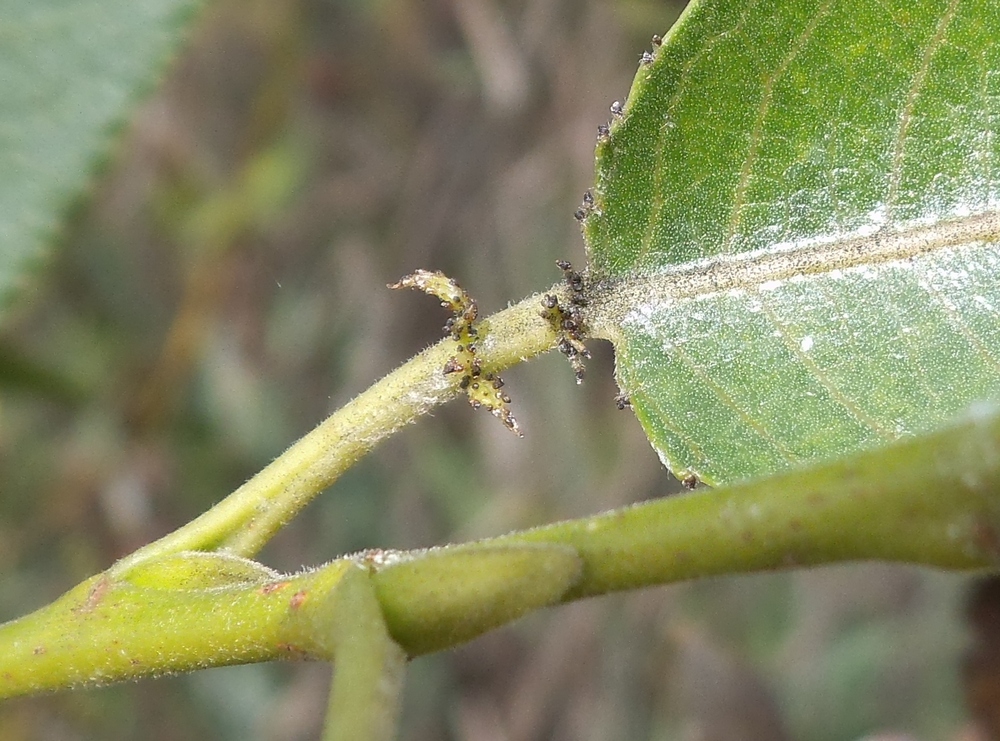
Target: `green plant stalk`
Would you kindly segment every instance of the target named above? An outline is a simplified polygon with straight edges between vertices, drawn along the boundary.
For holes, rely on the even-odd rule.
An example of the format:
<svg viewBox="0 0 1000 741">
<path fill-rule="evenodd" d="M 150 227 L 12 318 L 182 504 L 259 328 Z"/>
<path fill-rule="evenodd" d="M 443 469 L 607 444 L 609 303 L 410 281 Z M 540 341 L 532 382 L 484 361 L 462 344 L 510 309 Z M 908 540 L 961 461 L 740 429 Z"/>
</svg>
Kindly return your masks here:
<svg viewBox="0 0 1000 741">
<path fill-rule="evenodd" d="M 719 489 L 671 497 L 589 517 L 446 549 L 467 551 L 530 543 L 568 546 L 582 561 L 582 575 L 562 594 L 561 601 L 720 574 L 744 573 L 856 560 L 900 561 L 947 569 L 995 569 L 1000 563 L 1000 412 L 993 408 L 972 413 L 954 426 L 917 439 L 823 465 Z M 425 618 L 430 593 L 423 587 L 434 567 L 424 559 L 382 568 L 374 577 L 392 634 L 411 655 L 441 648 L 455 628 Z M 473 579 L 461 586 L 470 591 L 477 587 Z"/>
<path fill-rule="evenodd" d="M 0 699 L 74 686 L 99 684 L 210 667 L 282 659 L 335 661 L 337 667 L 330 700 L 342 738 L 384 738 L 386 721 L 393 716 L 405 655 L 386 630 L 382 602 L 370 577 L 378 563 L 397 562 L 402 593 L 421 598 L 415 609 L 429 627 L 427 633 L 439 649 L 471 638 L 538 608 L 557 603 L 580 576 L 580 561 L 571 548 L 540 543 L 407 553 L 373 551 L 338 560 L 316 569 L 293 575 L 280 574 L 247 559 L 219 553 L 183 552 L 140 563 L 126 575 L 113 580 L 106 572 L 85 581 L 49 605 L 0 627 Z M 428 650 L 433 646 L 416 635 L 411 642 Z M 420 565 L 416 579 L 404 564 Z"/>
<path fill-rule="evenodd" d="M 574 549 L 561 544 L 540 543 L 500 544 L 479 543 L 396 554 L 373 564 L 375 590 L 393 638 L 413 656 L 454 646 L 539 608 L 558 603 L 580 580 L 582 563 Z"/>
<path fill-rule="evenodd" d="M 301 618 L 309 623 L 307 632 L 323 645 L 328 655 L 334 657 L 334 671 L 323 741 L 390 741 L 394 738 L 406 658 L 401 648 L 390 638 L 368 572 L 362 568 L 352 567 L 347 570 L 334 589 L 321 601 L 314 601 L 305 609 L 299 611 Z"/>
<path fill-rule="evenodd" d="M 456 353 L 456 342 L 448 337 L 420 353 L 346 404 L 220 503 L 180 529 L 122 559 L 109 572 L 112 576 L 122 574 L 142 561 L 182 551 L 218 550 L 248 557 L 254 555 L 293 516 L 377 444 L 434 407 L 460 394 L 458 374 L 444 374 L 443 367 Z M 541 294 L 528 298 L 480 322 L 477 353 L 484 367 L 497 372 L 553 348 L 558 338 L 550 323 L 540 317 Z M 556 285 L 546 292 L 565 296 L 566 286 Z"/>
<path fill-rule="evenodd" d="M 30 693 L 217 666 L 281 659 L 333 659 L 328 643 L 312 634 L 310 622 L 297 616 L 336 588 L 344 573 L 355 566 L 348 560 L 336 561 L 320 569 L 286 577 L 249 561 L 219 554 L 180 553 L 134 568 L 126 578 L 113 579 L 105 572 L 82 583 L 52 603 L 25 617 L 0 626 L 0 699 Z"/>
</svg>

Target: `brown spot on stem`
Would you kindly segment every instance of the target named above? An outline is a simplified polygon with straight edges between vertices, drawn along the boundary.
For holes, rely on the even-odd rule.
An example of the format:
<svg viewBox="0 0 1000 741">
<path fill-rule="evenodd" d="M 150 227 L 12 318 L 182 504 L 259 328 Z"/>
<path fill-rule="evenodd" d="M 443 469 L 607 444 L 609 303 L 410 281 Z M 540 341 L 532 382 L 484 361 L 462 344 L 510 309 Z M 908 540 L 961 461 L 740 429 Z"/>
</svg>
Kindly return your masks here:
<svg viewBox="0 0 1000 741">
<path fill-rule="evenodd" d="M 300 609 L 307 599 L 308 595 L 308 590 L 300 590 L 294 594 L 290 601 L 289 605 L 292 610 L 296 610 Z"/>
<path fill-rule="evenodd" d="M 85 613 L 93 611 L 102 601 L 112 586 L 112 582 L 106 575 L 102 575 L 98 580 L 91 588 L 84 602 L 72 611 L 79 613 Z"/>
<path fill-rule="evenodd" d="M 268 595 L 285 588 L 291 583 L 287 581 L 281 581 L 279 582 L 274 582 L 263 585 L 260 590 L 261 594 Z"/>
</svg>

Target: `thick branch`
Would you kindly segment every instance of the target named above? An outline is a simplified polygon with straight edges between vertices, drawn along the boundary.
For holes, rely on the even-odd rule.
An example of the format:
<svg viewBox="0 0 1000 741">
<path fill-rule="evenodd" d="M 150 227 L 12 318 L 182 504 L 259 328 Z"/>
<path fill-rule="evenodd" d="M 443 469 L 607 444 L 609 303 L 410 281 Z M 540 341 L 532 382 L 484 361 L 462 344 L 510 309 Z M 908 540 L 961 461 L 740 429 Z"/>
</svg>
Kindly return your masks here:
<svg viewBox="0 0 1000 741">
<path fill-rule="evenodd" d="M 957 425 L 917 439 L 831 463 L 721 489 L 678 496 L 452 548 L 465 551 L 529 543 L 568 547 L 579 556 L 583 568 L 579 579 L 564 594 L 561 601 L 726 573 L 734 574 L 857 560 L 899 561 L 949 569 L 996 568 L 1000 561 L 1000 412 L 995 408 L 968 416 Z M 391 633 L 409 652 L 421 653 L 433 633 L 447 633 L 447 627 L 424 620 L 422 609 L 433 596 L 414 586 L 427 582 L 434 565 L 416 560 L 401 566 L 389 565 L 375 576 Z M 477 581 L 471 578 L 462 587 L 472 591 Z"/>
</svg>

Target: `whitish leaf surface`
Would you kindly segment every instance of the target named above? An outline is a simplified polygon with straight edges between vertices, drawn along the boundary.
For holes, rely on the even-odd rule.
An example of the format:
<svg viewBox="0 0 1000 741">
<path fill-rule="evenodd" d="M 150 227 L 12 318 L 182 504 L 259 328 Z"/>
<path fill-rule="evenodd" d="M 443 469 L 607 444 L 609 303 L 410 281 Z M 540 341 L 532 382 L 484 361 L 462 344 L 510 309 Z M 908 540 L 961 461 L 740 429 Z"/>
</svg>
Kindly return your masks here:
<svg viewBox="0 0 1000 741">
<path fill-rule="evenodd" d="M 935 427 L 978 399 L 996 397 L 1000 381 L 1000 249 L 1000 43 L 1000 5 L 990 0 L 710 0 L 692 3 L 649 63 L 641 64 L 622 114 L 612 117 L 610 137 L 598 143 L 595 204 L 584 223 L 594 294 L 589 316 L 595 333 L 615 342 L 618 380 L 661 458 L 676 473 L 719 483 L 862 449 Z"/>
<path fill-rule="evenodd" d="M 9 302 L 12 292 L 24 282 L 28 270 L 43 257 L 45 245 L 52 240 L 68 204 L 84 188 L 97 157 L 107 152 L 112 126 L 126 116 L 138 92 L 152 84 L 175 45 L 196 0 L 4 0 L 0 17 L 0 308 Z"/>
</svg>

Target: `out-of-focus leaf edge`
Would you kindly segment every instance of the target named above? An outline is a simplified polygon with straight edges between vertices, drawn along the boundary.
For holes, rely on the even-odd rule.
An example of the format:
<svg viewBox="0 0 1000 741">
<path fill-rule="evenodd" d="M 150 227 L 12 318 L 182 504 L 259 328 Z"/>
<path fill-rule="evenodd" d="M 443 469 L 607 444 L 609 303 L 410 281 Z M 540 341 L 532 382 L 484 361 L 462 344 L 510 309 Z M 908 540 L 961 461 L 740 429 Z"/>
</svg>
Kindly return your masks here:
<svg viewBox="0 0 1000 741">
<path fill-rule="evenodd" d="M 120 110 L 105 122 L 101 139 L 90 155 L 90 164 L 79 176 L 77 181 L 65 188 L 66 194 L 52 203 L 52 209 L 59 217 L 55 229 L 34 234 L 35 247 L 26 253 L 14 276 L 4 285 L 0 284 L 0 325 L 5 319 L 7 313 L 47 265 L 54 250 L 59 248 L 67 237 L 66 226 L 88 202 L 95 182 L 116 157 L 119 145 L 123 140 L 133 113 L 141 102 L 151 95 L 189 39 L 196 20 L 206 4 L 205 0 L 189 0 L 173 13 L 171 38 L 167 47 L 150 66 L 147 75 L 136 83 Z"/>
</svg>

